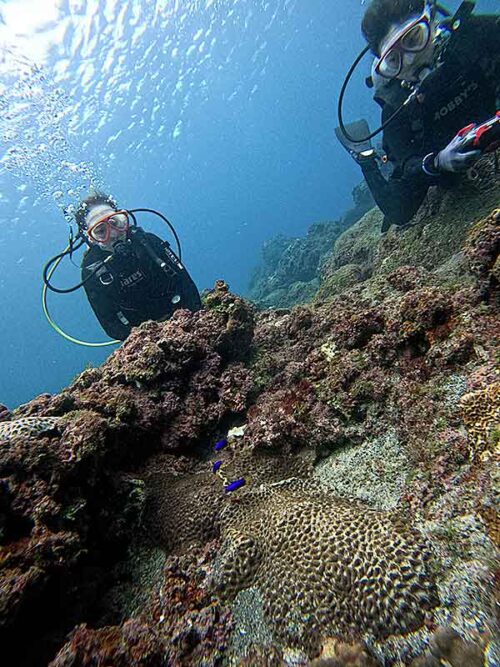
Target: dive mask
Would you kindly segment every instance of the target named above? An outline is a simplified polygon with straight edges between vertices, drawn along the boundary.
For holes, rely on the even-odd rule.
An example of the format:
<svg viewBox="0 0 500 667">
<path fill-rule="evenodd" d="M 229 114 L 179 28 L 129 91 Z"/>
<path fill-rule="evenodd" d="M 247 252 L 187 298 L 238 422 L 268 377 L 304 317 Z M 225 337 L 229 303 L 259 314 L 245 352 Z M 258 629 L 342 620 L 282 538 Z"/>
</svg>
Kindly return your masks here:
<svg viewBox="0 0 500 667">
<path fill-rule="evenodd" d="M 432 33 L 431 22 L 432 24 L 432 17 L 430 9 L 427 5 L 421 16 L 411 21 L 402 27 L 394 36 L 384 48 L 375 66 L 375 73 L 387 79 L 394 79 L 400 74 L 403 67 L 403 59 L 405 53 L 414 54 L 424 51 L 427 47 L 430 41 Z"/>
<path fill-rule="evenodd" d="M 127 232 L 129 228 L 129 213 L 125 210 L 121 210 L 117 211 L 114 211 L 100 218 L 87 229 L 88 236 L 93 240 L 98 243 L 104 244 L 108 243 L 111 237 L 112 230 L 120 232 Z"/>
</svg>

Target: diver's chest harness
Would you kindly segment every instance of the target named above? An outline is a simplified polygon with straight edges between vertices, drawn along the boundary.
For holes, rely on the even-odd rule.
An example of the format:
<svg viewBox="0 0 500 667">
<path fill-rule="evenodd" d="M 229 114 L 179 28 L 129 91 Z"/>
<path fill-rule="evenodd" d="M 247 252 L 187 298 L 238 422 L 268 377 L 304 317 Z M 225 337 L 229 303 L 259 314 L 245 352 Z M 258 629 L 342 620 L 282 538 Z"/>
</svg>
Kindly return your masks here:
<svg viewBox="0 0 500 667">
<path fill-rule="evenodd" d="M 66 333 L 53 320 L 49 312 L 47 300 L 48 290 L 61 294 L 76 292 L 90 280 L 96 280 L 103 288 L 118 289 L 121 294 L 126 290 L 143 281 L 147 277 L 138 264 L 128 275 L 123 271 L 128 254 L 140 248 L 169 280 L 172 290 L 162 294 L 158 298 L 171 297 L 171 302 L 175 307 L 182 298 L 173 290 L 181 277 L 186 271 L 182 263 L 181 244 L 175 229 L 168 219 L 160 212 L 150 208 L 137 208 L 124 211 L 133 221 L 133 225 L 128 229 L 129 238 L 117 246 L 111 254 L 84 267 L 88 274 L 80 283 L 68 288 L 55 287 L 51 281 L 54 273 L 64 257 L 72 259 L 73 253 L 86 244 L 90 245 L 83 228 L 79 228 L 78 236 L 74 237 L 71 229 L 68 244 L 64 251 L 53 257 L 46 264 L 43 271 L 44 286 L 42 293 L 42 304 L 45 316 L 56 332 L 71 342 L 90 347 L 102 347 L 115 344 L 122 341 L 89 342 L 83 341 Z M 161 218 L 169 228 L 175 238 L 178 252 L 174 252 L 166 241 L 162 241 L 162 251 L 159 255 L 152 246 L 146 233 L 137 223 L 136 213 L 149 213 Z M 130 324 L 120 310 L 117 315 L 124 325 Z"/>
<path fill-rule="evenodd" d="M 470 66 L 467 71 L 456 72 L 449 77 L 444 77 L 444 71 L 436 70 L 435 76 L 443 76 L 443 86 L 434 78 L 429 78 L 428 86 L 422 86 L 417 95 L 407 109 L 408 118 L 414 139 L 424 150 L 427 136 L 432 138 L 434 144 L 437 138 L 446 144 L 456 133 L 456 127 L 461 127 L 474 118 L 475 112 L 481 109 L 475 109 L 478 97 L 477 92 L 486 90 L 484 75 L 477 67 Z M 491 105 L 494 114 L 494 96 L 492 96 Z M 479 98 L 483 107 L 484 95 Z M 432 104 L 426 103 L 430 97 Z M 432 90 L 428 95 L 427 90 Z"/>
<path fill-rule="evenodd" d="M 125 291 L 144 281 L 147 277 L 141 266 L 140 251 L 144 251 L 155 267 L 173 281 L 178 278 L 183 270 L 183 265 L 165 240 L 163 243 L 161 256 L 153 249 L 145 233 L 140 227 L 130 230 L 130 238 L 120 242 L 104 259 L 100 259 L 85 267 L 103 287 L 112 287 L 121 291 Z"/>
</svg>

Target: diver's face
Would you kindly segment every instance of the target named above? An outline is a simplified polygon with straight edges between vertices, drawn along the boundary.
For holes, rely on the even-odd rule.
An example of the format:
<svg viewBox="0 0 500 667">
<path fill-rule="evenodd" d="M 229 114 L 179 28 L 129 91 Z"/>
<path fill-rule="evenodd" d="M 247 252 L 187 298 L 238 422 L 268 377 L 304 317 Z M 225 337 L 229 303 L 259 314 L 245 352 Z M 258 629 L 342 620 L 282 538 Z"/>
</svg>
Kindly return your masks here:
<svg viewBox="0 0 500 667">
<path fill-rule="evenodd" d="M 91 243 L 109 251 L 113 251 L 114 245 L 118 242 L 126 240 L 128 228 L 128 221 L 127 216 L 123 213 L 118 213 L 108 205 L 104 204 L 91 207 L 85 219 L 86 227 L 88 234 Z"/>
<path fill-rule="evenodd" d="M 434 49 L 435 25 L 425 13 L 421 16 L 415 15 L 401 23 L 393 24 L 380 45 L 380 51 L 381 55 L 377 65 L 377 72 L 385 78 L 404 80 L 414 82 L 419 81 L 419 73 L 433 64 Z"/>
</svg>

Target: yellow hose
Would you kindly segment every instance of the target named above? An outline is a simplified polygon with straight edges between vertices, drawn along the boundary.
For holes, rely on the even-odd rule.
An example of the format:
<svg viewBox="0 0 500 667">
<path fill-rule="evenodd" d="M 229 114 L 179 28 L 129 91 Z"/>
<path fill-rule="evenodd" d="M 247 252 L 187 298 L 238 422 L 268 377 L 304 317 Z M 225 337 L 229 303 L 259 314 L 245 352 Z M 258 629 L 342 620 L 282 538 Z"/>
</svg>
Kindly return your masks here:
<svg viewBox="0 0 500 667">
<path fill-rule="evenodd" d="M 116 344 L 119 344 L 123 341 L 117 340 L 112 340 L 104 342 L 90 342 L 82 341 L 64 332 L 53 320 L 49 312 L 47 302 L 47 284 L 44 283 L 42 294 L 42 303 L 43 311 L 47 320 L 51 326 L 56 332 L 67 340 L 78 345 L 89 347 L 104 347 Z M 50 270 L 48 274 L 48 281 L 50 281 L 51 277 L 61 261 L 64 255 L 59 257 Z M 67 252 L 70 248 L 69 244 L 63 252 Z"/>
</svg>

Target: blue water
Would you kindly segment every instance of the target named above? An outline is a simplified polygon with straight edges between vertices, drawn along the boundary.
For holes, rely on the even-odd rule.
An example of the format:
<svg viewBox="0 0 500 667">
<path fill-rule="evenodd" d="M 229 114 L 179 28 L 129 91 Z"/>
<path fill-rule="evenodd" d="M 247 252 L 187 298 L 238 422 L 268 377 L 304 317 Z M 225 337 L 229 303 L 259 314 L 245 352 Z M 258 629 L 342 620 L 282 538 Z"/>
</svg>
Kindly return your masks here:
<svg viewBox="0 0 500 667">
<path fill-rule="evenodd" d="M 361 177 L 357 167 L 333 138 L 336 100 L 345 72 L 363 44 L 359 27 L 365 6 L 358 0 L 170 0 L 14 0 L 0 3 L 0 294 L 2 306 L 0 325 L 0 401 L 12 408 L 42 392 L 57 392 L 88 365 L 100 364 L 113 348 L 95 350 L 76 346 L 59 337 L 48 325 L 41 310 L 41 270 L 46 260 L 66 246 L 69 228 L 62 211 L 86 195 L 91 184 L 113 194 L 123 207 L 157 207 L 173 221 L 182 240 L 185 261 L 201 291 L 223 277 L 235 292 L 245 293 L 251 269 L 258 263 L 262 242 L 278 233 L 301 235 L 315 221 L 338 218 L 350 204 L 350 192 Z M 81 290 L 74 295 L 49 297 L 53 316 L 69 333 L 87 340 L 106 340 Z M 345 111 L 348 118 L 364 116 L 376 124 L 379 114 L 362 82 L 369 70 L 368 62 L 351 85 Z M 57 274 L 56 284 L 67 286 L 79 281 L 79 270 L 68 262 Z M 498 11 L 498 0 L 478 2 L 479 11 Z M 166 236 L 160 223 L 144 220 L 146 228 Z"/>
</svg>

